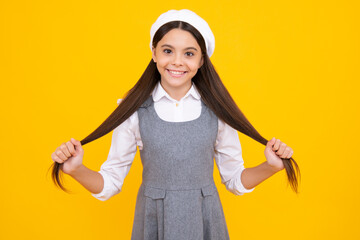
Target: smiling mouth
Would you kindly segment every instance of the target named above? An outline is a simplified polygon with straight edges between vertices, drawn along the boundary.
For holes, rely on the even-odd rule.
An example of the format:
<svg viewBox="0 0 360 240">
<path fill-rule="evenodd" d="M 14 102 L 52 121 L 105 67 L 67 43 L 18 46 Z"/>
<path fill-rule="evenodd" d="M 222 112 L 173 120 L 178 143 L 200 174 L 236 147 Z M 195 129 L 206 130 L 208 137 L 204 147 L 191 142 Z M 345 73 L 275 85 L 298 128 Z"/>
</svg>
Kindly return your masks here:
<svg viewBox="0 0 360 240">
<path fill-rule="evenodd" d="M 170 74 L 170 75 L 175 76 L 181 76 L 187 73 L 187 71 L 178 71 L 166 69 Z"/>
</svg>

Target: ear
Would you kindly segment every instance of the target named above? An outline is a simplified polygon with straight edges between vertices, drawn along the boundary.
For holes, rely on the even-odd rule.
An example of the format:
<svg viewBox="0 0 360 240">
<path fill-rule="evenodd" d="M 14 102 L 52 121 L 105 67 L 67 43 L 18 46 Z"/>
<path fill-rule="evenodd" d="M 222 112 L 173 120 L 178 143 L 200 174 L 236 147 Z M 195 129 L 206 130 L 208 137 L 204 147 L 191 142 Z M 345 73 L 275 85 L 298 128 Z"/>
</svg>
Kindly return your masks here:
<svg viewBox="0 0 360 240">
<path fill-rule="evenodd" d="M 156 50 L 153 46 L 152 48 L 152 58 L 155 63 L 156 63 L 157 59 L 156 61 Z"/>
<path fill-rule="evenodd" d="M 204 63 L 204 55 L 202 55 L 200 64 L 199 68 L 201 68 Z"/>
</svg>

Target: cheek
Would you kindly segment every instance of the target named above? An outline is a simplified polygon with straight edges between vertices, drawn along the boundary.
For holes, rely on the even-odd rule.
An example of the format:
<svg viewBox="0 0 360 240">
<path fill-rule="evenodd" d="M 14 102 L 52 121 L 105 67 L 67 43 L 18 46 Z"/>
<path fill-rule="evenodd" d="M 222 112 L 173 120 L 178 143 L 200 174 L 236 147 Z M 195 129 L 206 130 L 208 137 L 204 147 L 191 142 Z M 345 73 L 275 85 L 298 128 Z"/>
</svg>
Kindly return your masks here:
<svg viewBox="0 0 360 240">
<path fill-rule="evenodd" d="M 163 68 L 167 66 L 168 61 L 163 58 L 161 59 L 159 59 L 157 63 L 158 68 L 161 67 L 159 68 Z"/>
<path fill-rule="evenodd" d="M 187 61 L 187 64 L 189 68 L 193 71 L 195 71 L 199 69 L 201 61 L 201 58 L 196 57 L 198 58 L 194 59 L 191 59 L 191 61 Z"/>
<path fill-rule="evenodd" d="M 197 71 L 200 66 L 197 62 L 193 62 L 188 64 L 189 69 L 191 69 L 191 71 Z"/>
</svg>

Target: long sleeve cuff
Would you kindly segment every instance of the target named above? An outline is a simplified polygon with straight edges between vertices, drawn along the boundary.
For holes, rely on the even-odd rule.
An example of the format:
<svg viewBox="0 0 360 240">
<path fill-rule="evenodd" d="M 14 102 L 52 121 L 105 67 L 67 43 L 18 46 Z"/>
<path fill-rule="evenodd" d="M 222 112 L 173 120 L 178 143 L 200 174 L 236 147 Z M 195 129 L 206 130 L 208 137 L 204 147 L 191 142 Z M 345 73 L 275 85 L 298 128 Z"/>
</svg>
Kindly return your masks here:
<svg viewBox="0 0 360 240">
<path fill-rule="evenodd" d="M 104 180 L 104 186 L 101 192 L 96 194 L 92 193 L 90 194 L 94 197 L 102 201 L 105 201 L 109 199 L 114 195 L 120 192 L 122 190 L 118 189 L 114 190 L 115 189 L 111 188 L 111 181 L 107 175 L 107 174 L 102 171 L 104 170 L 99 170 L 101 171 L 98 171 L 102 176 Z"/>
<path fill-rule="evenodd" d="M 231 179 L 226 182 L 225 183 L 227 190 L 231 192 L 236 195 L 243 195 L 244 193 L 248 193 L 253 191 L 255 188 L 248 189 L 244 187 L 241 181 L 241 175 L 243 171 L 245 168 L 241 169 L 240 169 L 238 173 Z"/>
</svg>

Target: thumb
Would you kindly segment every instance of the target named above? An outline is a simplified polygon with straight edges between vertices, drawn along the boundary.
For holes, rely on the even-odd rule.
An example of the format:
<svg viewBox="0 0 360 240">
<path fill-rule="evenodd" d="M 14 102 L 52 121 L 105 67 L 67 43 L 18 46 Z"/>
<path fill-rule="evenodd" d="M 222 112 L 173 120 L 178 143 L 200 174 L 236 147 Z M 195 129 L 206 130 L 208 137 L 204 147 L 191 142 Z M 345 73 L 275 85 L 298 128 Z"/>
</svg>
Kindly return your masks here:
<svg viewBox="0 0 360 240">
<path fill-rule="evenodd" d="M 267 142 L 266 147 L 272 148 L 272 147 L 275 143 L 276 140 L 274 136 L 272 139 Z"/>
<path fill-rule="evenodd" d="M 77 151 L 77 149 L 81 149 L 82 147 L 81 146 L 81 142 L 77 140 L 76 140 L 73 138 L 71 138 L 71 142 L 75 145 L 76 149 Z"/>
</svg>

